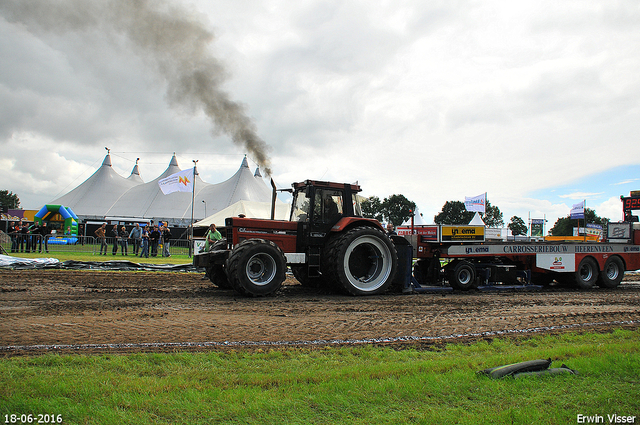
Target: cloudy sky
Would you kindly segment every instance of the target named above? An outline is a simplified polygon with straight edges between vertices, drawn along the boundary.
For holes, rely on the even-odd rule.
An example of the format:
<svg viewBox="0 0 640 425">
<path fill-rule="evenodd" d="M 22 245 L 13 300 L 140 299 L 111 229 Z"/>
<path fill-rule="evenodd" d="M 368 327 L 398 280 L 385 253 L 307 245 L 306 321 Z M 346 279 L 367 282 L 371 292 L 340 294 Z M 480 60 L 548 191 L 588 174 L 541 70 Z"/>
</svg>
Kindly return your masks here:
<svg viewBox="0 0 640 425">
<path fill-rule="evenodd" d="M 180 0 L 164 1 L 0 0 L 0 187 L 18 194 L 25 209 L 36 209 L 79 185 L 99 167 L 109 147 L 115 171 L 127 177 L 138 157 L 143 180 L 153 180 L 166 168 L 174 151 L 182 168 L 188 168 L 196 158 L 202 179 L 215 184 L 233 175 L 246 152 L 252 166 L 270 166 L 274 180 L 282 187 L 307 178 L 361 183 L 364 196 L 402 194 L 415 202 L 429 223 L 446 202 L 487 192 L 489 200 L 503 211 L 506 224 L 512 216 L 549 219 L 549 227 L 582 199 L 599 215 L 616 221 L 622 218 L 619 196 L 640 188 L 640 3 L 635 0 L 607 1 L 387 1 L 373 2 L 344 0 L 326 1 Z"/>
</svg>

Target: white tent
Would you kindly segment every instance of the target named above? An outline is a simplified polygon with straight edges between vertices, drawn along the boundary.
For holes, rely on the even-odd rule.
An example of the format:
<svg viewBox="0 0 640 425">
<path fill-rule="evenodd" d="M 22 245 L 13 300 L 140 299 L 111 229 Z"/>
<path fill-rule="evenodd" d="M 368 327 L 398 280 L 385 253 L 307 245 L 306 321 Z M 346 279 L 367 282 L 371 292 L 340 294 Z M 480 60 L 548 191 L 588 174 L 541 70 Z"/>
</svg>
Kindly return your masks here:
<svg viewBox="0 0 640 425">
<path fill-rule="evenodd" d="M 67 194 L 50 203 L 68 206 L 82 219 L 96 219 L 101 220 L 105 217 L 117 217 L 125 220 L 144 219 L 158 221 L 168 221 L 170 226 L 188 226 L 191 222 L 192 192 L 175 192 L 164 196 L 157 181 L 181 170 L 174 154 L 166 170 L 154 180 L 144 183 L 140 176 L 137 162 L 128 178 L 124 178 L 114 171 L 111 165 L 110 155 L 106 156 L 102 165 L 90 178 Z M 207 215 L 216 213 L 240 201 L 271 202 L 272 189 L 265 183 L 258 169 L 253 174 L 249 169 L 247 158 L 245 156 L 238 171 L 230 178 L 222 183 L 210 184 L 201 180 L 196 171 L 194 208 L 193 215 L 195 220 L 202 219 Z"/>
<path fill-rule="evenodd" d="M 247 201 L 241 200 L 206 218 L 194 224 L 194 227 L 208 227 L 212 222 L 219 226 L 224 226 L 226 217 L 236 217 L 242 214 L 248 218 L 255 218 L 270 219 L 271 215 L 271 202 L 263 202 Z M 280 220 L 288 220 L 291 206 L 285 203 L 277 202 L 275 212 L 275 219 Z"/>
<path fill-rule="evenodd" d="M 192 194 L 188 192 L 176 192 L 164 195 L 160 189 L 157 181 L 180 171 L 176 158 L 174 154 L 167 169 L 158 177 L 150 182 L 133 187 L 125 193 L 106 211 L 105 215 L 113 217 L 154 219 L 156 221 L 168 221 L 171 226 L 190 224 Z M 195 185 L 196 193 L 209 185 L 196 176 Z"/>
<path fill-rule="evenodd" d="M 470 222 L 469 225 L 476 226 L 484 226 L 485 224 L 482 219 L 479 213 L 477 211 L 474 216 Z"/>
<path fill-rule="evenodd" d="M 63 205 L 72 209 L 76 215 L 83 219 L 101 219 L 113 204 L 126 192 L 130 189 L 138 185 L 142 182 L 138 173 L 138 180 L 132 177 L 128 179 L 121 176 L 113 169 L 109 153 L 107 154 L 101 166 L 94 174 L 81 184 L 66 194 L 50 202 L 50 204 L 59 205 Z"/>
<path fill-rule="evenodd" d="M 416 208 L 415 207 L 414 214 L 414 225 L 417 226 L 427 225 L 428 224 L 419 213 L 418 209 Z M 410 218 L 404 222 L 401 226 L 403 227 L 407 226 L 411 226 L 411 218 Z"/>
</svg>

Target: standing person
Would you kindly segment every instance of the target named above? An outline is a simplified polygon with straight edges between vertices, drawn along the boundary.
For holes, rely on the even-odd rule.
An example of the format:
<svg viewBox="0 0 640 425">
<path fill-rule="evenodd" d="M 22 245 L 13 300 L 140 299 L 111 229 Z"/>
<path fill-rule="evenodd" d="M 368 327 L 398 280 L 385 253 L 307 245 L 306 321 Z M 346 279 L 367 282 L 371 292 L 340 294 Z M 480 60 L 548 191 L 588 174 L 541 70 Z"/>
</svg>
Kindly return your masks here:
<svg viewBox="0 0 640 425">
<path fill-rule="evenodd" d="M 393 236 L 397 236 L 397 234 L 395 230 L 395 228 L 392 222 L 388 222 L 386 228 L 387 234 L 389 237 Z"/>
<path fill-rule="evenodd" d="M 29 252 L 29 245 L 31 248 L 31 252 L 36 252 L 36 233 L 38 233 L 38 226 L 34 221 L 32 225 L 31 224 L 27 230 L 28 235 L 27 236 L 27 252 Z"/>
<path fill-rule="evenodd" d="M 146 227 L 141 229 L 141 245 L 142 247 L 140 257 L 143 257 L 148 258 L 149 256 L 149 234 Z"/>
<path fill-rule="evenodd" d="M 99 228 L 93 233 L 97 237 L 100 244 L 100 254 L 98 255 L 103 255 L 103 248 L 104 250 L 104 256 L 105 254 L 106 256 L 108 247 L 106 241 L 106 223 L 103 223 L 100 228 Z"/>
<path fill-rule="evenodd" d="M 78 237 L 81 245 L 84 246 L 85 242 L 84 226 L 81 223 L 78 228 Z"/>
<path fill-rule="evenodd" d="M 222 235 L 220 233 L 217 229 L 215 224 L 211 222 L 211 224 L 208 231 L 207 231 L 205 244 L 204 251 L 208 252 L 215 242 L 216 242 L 222 239 Z"/>
<path fill-rule="evenodd" d="M 155 225 L 149 234 L 149 239 L 151 247 L 151 256 L 156 258 L 157 254 L 158 245 L 160 237 L 160 232 L 158 231 L 158 227 L 159 226 Z"/>
<path fill-rule="evenodd" d="M 163 240 L 163 249 L 162 256 L 165 257 L 170 257 L 170 253 L 169 250 L 170 246 L 170 242 L 172 237 L 169 227 L 165 226 L 163 226 L 162 236 Z"/>
<path fill-rule="evenodd" d="M 113 242 L 112 255 L 116 255 L 118 249 L 119 239 L 119 231 L 116 223 L 114 225 L 110 232 L 110 236 L 113 237 Z"/>
<path fill-rule="evenodd" d="M 50 236 L 50 228 L 48 228 L 47 223 L 43 221 L 42 225 L 40 228 L 40 235 L 42 239 L 41 239 L 44 243 L 45 250 L 48 254 L 48 240 Z M 40 245 L 40 248 L 39 252 L 42 252 L 42 245 Z"/>
<path fill-rule="evenodd" d="M 125 226 L 122 226 L 120 232 L 120 238 L 121 254 L 124 255 L 128 255 L 128 240 L 127 242 L 128 237 L 128 233 Z"/>
<path fill-rule="evenodd" d="M 27 251 L 28 253 L 29 247 L 27 243 L 28 229 L 28 228 L 27 224 L 20 221 L 19 226 L 20 230 L 19 231 L 19 246 L 20 252 L 24 252 L 25 244 L 27 244 Z"/>
<path fill-rule="evenodd" d="M 132 239 L 133 245 L 133 253 L 134 255 L 138 255 L 140 248 L 141 242 L 141 238 L 142 230 L 139 224 L 140 223 L 135 223 L 135 226 L 134 226 L 129 234 L 129 238 Z"/>
<path fill-rule="evenodd" d="M 18 240 L 18 232 L 16 231 L 16 227 L 15 222 L 11 221 L 8 230 L 9 235 L 10 233 L 11 243 L 11 253 L 13 253 L 17 252 Z"/>
</svg>

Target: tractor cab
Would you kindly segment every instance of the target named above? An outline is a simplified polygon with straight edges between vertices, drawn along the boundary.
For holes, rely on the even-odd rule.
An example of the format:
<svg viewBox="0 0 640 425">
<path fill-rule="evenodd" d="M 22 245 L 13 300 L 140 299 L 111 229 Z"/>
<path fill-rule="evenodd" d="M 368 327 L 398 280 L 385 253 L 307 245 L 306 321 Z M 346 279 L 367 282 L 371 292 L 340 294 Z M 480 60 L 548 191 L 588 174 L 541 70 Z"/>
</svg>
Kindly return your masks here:
<svg viewBox="0 0 640 425">
<path fill-rule="evenodd" d="M 346 184 L 309 180 L 299 183 L 293 183 L 293 200 L 290 221 L 301 223 L 303 228 L 307 229 L 312 238 L 324 238 L 341 219 L 347 217 L 362 217 L 361 207 L 356 194 L 361 191 L 360 185 Z"/>
</svg>

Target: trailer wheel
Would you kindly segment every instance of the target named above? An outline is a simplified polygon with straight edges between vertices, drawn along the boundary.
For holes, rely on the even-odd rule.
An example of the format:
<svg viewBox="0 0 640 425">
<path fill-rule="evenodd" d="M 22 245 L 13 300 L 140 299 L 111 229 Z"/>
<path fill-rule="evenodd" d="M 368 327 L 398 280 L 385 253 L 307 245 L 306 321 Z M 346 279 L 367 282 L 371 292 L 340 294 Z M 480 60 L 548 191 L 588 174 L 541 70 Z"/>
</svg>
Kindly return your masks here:
<svg viewBox="0 0 640 425">
<path fill-rule="evenodd" d="M 223 265 L 219 264 L 215 264 L 210 266 L 207 270 L 207 274 L 209 278 L 212 283 L 220 288 L 225 289 L 230 289 L 231 285 L 229 281 L 225 271 Z"/>
<path fill-rule="evenodd" d="M 262 239 L 248 239 L 237 245 L 231 253 L 227 262 L 228 275 L 233 289 L 245 295 L 254 296 L 263 296 L 270 295 L 279 289 L 285 279 L 286 267 L 286 259 L 284 253 L 274 242 Z"/>
<path fill-rule="evenodd" d="M 574 274 L 573 282 L 576 287 L 583 290 L 587 290 L 592 288 L 598 278 L 598 266 L 595 259 L 588 257 L 583 258 Z"/>
<path fill-rule="evenodd" d="M 616 256 L 608 258 L 601 273 L 599 275 L 597 282 L 597 286 L 604 288 L 614 288 L 618 286 L 622 280 L 624 276 L 624 264 L 622 260 Z"/>
<path fill-rule="evenodd" d="M 373 227 L 361 226 L 336 236 L 327 244 L 325 254 L 325 266 L 322 270 L 327 271 L 328 279 L 346 293 L 353 295 L 371 295 L 383 293 L 391 285 L 396 273 L 398 260 L 396 250 L 390 239 L 381 231 Z"/>
<path fill-rule="evenodd" d="M 449 283 L 452 288 L 459 290 L 469 290 L 477 287 L 476 275 L 474 266 L 470 263 L 466 261 L 459 261 L 449 273 Z"/>
</svg>

